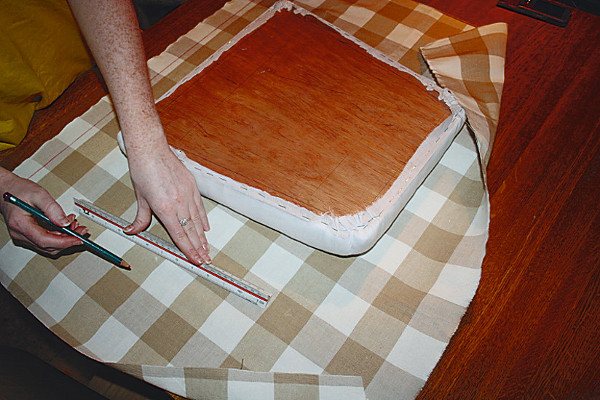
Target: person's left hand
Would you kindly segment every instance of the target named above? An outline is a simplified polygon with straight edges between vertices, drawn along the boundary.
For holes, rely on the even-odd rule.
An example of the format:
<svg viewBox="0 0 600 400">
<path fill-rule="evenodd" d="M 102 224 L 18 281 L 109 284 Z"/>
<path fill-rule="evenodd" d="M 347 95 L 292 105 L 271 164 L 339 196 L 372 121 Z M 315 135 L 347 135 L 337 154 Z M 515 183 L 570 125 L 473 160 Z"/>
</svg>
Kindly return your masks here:
<svg viewBox="0 0 600 400">
<path fill-rule="evenodd" d="M 13 204 L 0 200 L 0 212 L 4 217 L 9 233 L 15 244 L 28 248 L 47 256 L 55 256 L 65 249 L 83 244 L 80 239 L 57 231 L 47 229 L 39 225 L 35 217 Z M 65 215 L 63 209 L 45 189 L 30 180 L 24 179 L 0 167 L 0 193 L 9 192 L 23 201 L 41 210 L 56 226 L 67 226 L 83 236 L 87 233 L 87 228 L 78 224 L 74 214 Z"/>
</svg>

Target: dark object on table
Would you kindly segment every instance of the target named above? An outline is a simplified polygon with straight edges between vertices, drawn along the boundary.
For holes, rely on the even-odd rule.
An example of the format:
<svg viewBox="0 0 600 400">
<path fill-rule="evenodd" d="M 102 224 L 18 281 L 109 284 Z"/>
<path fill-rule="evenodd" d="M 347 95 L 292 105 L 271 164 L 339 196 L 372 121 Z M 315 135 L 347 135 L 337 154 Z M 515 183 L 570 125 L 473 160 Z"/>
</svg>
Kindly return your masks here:
<svg viewBox="0 0 600 400">
<path fill-rule="evenodd" d="M 500 0 L 497 6 L 504 8 L 544 21 L 561 27 L 565 27 L 570 19 L 571 13 L 571 9 L 561 4 L 545 0 Z"/>
<path fill-rule="evenodd" d="M 553 0 L 554 2 L 559 3 L 568 7 L 589 13 L 595 15 L 600 16 L 600 0 Z"/>
</svg>

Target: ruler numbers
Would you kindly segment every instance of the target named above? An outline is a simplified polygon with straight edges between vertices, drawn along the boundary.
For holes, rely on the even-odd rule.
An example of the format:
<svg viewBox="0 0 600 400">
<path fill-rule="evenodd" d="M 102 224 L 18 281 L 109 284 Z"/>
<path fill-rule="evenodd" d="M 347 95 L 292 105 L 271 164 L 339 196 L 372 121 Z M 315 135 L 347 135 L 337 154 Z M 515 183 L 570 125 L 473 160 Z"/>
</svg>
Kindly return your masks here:
<svg viewBox="0 0 600 400">
<path fill-rule="evenodd" d="M 270 299 L 270 295 L 266 293 L 260 288 L 211 264 L 196 265 L 189 262 L 177 247 L 163 239 L 148 232 L 142 232 L 136 235 L 124 234 L 123 229 L 130 224 L 121 218 L 110 213 L 85 200 L 79 199 L 74 199 L 75 205 L 79 212 L 87 218 L 124 237 L 187 270 L 245 299 L 264 308 Z"/>
</svg>

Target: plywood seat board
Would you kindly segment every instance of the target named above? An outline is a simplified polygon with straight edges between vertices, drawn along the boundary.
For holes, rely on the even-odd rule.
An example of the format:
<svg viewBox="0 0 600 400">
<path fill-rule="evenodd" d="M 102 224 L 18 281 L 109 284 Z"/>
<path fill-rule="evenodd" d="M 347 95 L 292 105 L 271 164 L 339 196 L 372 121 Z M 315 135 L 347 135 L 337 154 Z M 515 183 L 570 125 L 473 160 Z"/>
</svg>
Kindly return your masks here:
<svg viewBox="0 0 600 400">
<path fill-rule="evenodd" d="M 372 204 L 388 190 L 426 137 L 452 114 L 446 104 L 438 99 L 438 93 L 429 91 L 416 78 L 377 59 L 312 16 L 283 11 L 277 13 L 259 28 L 242 38 L 215 61 L 157 104 L 170 145 L 184 151 L 189 158 L 218 173 L 291 202 L 318 214 L 327 213 L 338 216 L 357 213 Z"/>
</svg>

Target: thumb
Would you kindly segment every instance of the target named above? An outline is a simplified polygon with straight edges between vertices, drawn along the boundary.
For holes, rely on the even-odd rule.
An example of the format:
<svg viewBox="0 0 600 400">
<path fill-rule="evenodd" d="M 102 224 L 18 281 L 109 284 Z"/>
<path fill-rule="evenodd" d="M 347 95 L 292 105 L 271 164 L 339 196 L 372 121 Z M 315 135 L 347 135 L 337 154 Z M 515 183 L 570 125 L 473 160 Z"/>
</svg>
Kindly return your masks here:
<svg viewBox="0 0 600 400">
<path fill-rule="evenodd" d="M 66 215 L 64 211 L 60 205 L 52 198 L 48 197 L 45 201 L 38 203 L 37 205 L 40 209 L 55 225 L 63 227 L 69 225 L 71 222 Z"/>
<path fill-rule="evenodd" d="M 123 230 L 127 234 L 136 234 L 141 232 L 146 229 L 149 225 L 152 217 L 151 210 L 148 204 L 145 200 L 138 200 L 138 208 L 136 217 L 134 221 L 128 226 Z"/>
</svg>

